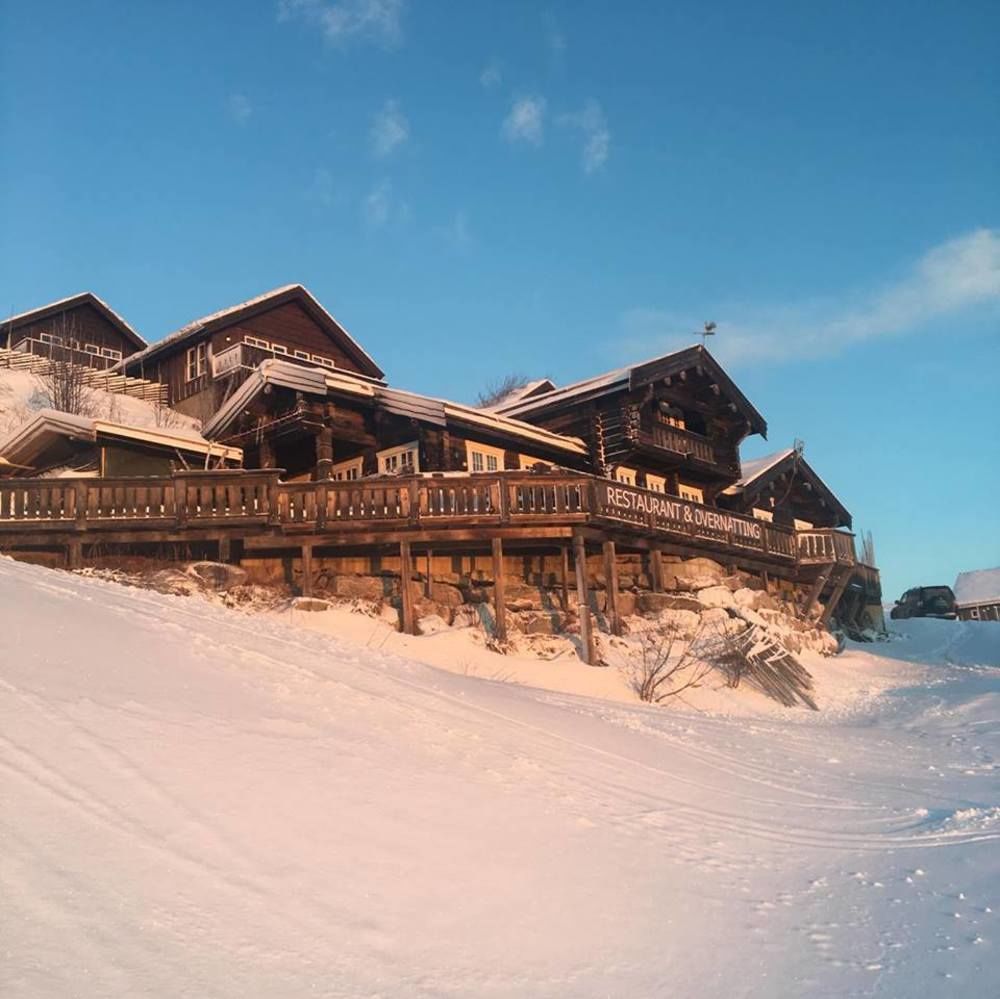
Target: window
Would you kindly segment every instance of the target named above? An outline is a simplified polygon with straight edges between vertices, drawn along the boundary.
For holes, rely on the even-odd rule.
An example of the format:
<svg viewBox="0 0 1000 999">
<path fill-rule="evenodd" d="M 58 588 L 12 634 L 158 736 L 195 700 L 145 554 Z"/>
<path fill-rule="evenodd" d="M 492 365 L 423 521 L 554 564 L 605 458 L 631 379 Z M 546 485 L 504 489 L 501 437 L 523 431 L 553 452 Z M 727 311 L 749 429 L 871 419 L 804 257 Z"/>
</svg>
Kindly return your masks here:
<svg viewBox="0 0 1000 999">
<path fill-rule="evenodd" d="M 108 348 L 101 348 L 101 356 L 113 359 L 121 359 L 122 355 L 120 351 Z"/>
<path fill-rule="evenodd" d="M 678 491 L 680 498 L 692 502 L 702 504 L 704 501 L 702 489 L 681 483 L 678 483 Z"/>
<path fill-rule="evenodd" d="M 417 440 L 403 445 L 377 452 L 378 467 L 380 474 L 411 473 L 419 471 L 419 446 Z"/>
<path fill-rule="evenodd" d="M 335 464 L 331 467 L 330 474 L 331 479 L 339 481 L 355 481 L 361 478 L 363 467 L 363 457 L 359 457 Z"/>
<path fill-rule="evenodd" d="M 205 374 L 207 370 L 207 344 L 203 343 L 188 349 L 186 353 L 186 381 L 192 381 Z"/>
<path fill-rule="evenodd" d="M 504 450 L 473 442 L 467 442 L 467 462 L 470 472 L 495 472 L 504 468 Z"/>
<path fill-rule="evenodd" d="M 84 351 L 88 353 L 96 355 L 100 353 L 98 346 L 91 344 L 84 344 Z"/>
<path fill-rule="evenodd" d="M 243 342 L 251 346 L 267 350 L 271 348 L 269 342 L 252 336 L 244 336 Z"/>
<path fill-rule="evenodd" d="M 666 482 L 665 477 L 659 476 L 649 473 L 645 475 L 646 483 L 646 488 L 659 493 L 666 493 Z"/>
<path fill-rule="evenodd" d="M 659 412 L 659 418 L 662 423 L 681 429 L 685 429 L 686 422 L 682 411 L 665 403 L 660 403 Z"/>
<path fill-rule="evenodd" d="M 289 352 L 287 347 L 279 344 L 272 344 L 271 348 L 275 354 L 288 355 Z"/>
<path fill-rule="evenodd" d="M 619 466 L 614 470 L 613 477 L 618 482 L 628 485 L 635 486 L 637 481 L 637 474 L 635 469 L 630 468 L 623 466 Z"/>
<path fill-rule="evenodd" d="M 294 352 L 294 356 L 299 359 L 310 360 L 310 353 L 296 349 Z"/>
<path fill-rule="evenodd" d="M 333 360 L 314 354 L 311 359 L 314 362 L 324 367 L 331 368 L 335 368 L 336 366 Z"/>
</svg>

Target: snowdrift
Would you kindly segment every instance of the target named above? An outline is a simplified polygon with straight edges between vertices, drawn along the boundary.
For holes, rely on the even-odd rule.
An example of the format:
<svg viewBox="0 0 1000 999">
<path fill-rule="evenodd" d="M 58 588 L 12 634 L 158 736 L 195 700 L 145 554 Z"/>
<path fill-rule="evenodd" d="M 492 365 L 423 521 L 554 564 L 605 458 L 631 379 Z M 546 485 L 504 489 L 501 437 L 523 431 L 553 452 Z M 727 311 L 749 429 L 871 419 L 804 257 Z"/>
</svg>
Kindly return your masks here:
<svg viewBox="0 0 1000 999">
<path fill-rule="evenodd" d="M 905 667 L 914 684 L 847 714 L 792 713 L 743 719 L 617 703 L 446 673 L 403 657 L 188 598 L 167 596 L 0 559 L 0 940 L 0 993 L 6 997 L 255 996 L 983 996 L 1000 994 L 1000 785 L 1000 669 Z M 858 667 L 900 675 L 896 664 L 856 651 Z"/>
</svg>

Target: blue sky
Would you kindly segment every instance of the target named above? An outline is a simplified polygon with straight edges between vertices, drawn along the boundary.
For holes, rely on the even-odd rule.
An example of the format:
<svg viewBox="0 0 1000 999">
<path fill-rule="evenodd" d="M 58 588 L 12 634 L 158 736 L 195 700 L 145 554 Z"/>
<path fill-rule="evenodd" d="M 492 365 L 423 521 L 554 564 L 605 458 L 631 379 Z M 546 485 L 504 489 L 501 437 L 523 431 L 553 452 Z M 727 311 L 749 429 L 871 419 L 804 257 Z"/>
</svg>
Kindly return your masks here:
<svg viewBox="0 0 1000 999">
<path fill-rule="evenodd" d="M 747 441 L 749 456 L 805 440 L 807 457 L 875 538 L 888 596 L 917 583 L 952 582 L 958 570 L 1000 564 L 1000 419 L 1000 7 L 993 3 L 552 3 L 349 0 L 35 3 L 0 0 L 0 210 L 0 312 L 18 311 L 87 288 L 103 296 L 152 341 L 197 316 L 287 282 L 304 282 L 385 367 L 395 385 L 469 401 L 494 374 L 516 370 L 565 382 L 684 344 L 706 318 L 720 326 L 710 345 L 770 423 L 769 441 Z"/>
</svg>

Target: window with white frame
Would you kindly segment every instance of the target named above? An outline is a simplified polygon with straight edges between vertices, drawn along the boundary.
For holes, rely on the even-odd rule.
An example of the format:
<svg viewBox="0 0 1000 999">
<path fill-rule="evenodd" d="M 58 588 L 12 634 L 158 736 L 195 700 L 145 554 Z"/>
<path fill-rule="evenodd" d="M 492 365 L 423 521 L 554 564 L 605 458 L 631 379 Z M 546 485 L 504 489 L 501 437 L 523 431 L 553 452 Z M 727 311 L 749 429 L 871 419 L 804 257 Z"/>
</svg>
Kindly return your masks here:
<svg viewBox="0 0 1000 999">
<path fill-rule="evenodd" d="M 678 492 L 681 499 L 701 504 L 704 502 L 703 490 L 697 487 L 687 485 L 683 483 L 678 483 Z"/>
<path fill-rule="evenodd" d="M 271 349 L 274 353 L 284 355 L 288 355 L 289 352 L 287 347 L 283 345 L 275 343 L 271 345 Z"/>
<path fill-rule="evenodd" d="M 650 473 L 646 473 L 646 488 L 652 491 L 662 493 L 666 493 L 666 481 L 665 477 L 655 475 Z"/>
<path fill-rule="evenodd" d="M 256 337 L 245 335 L 242 341 L 247 345 L 258 348 L 268 350 L 270 349 L 270 344 L 268 341 L 260 339 Z"/>
<path fill-rule="evenodd" d="M 331 359 L 314 354 L 312 357 L 312 361 L 324 367 L 331 368 L 331 369 L 336 367 L 335 362 Z"/>
<path fill-rule="evenodd" d="M 207 370 L 207 344 L 203 343 L 188 349 L 186 353 L 186 380 L 191 381 L 205 374 Z"/>
<path fill-rule="evenodd" d="M 504 450 L 469 441 L 467 445 L 467 464 L 470 472 L 495 472 L 504 468 Z"/>
<path fill-rule="evenodd" d="M 299 359 L 310 360 L 310 356 L 309 352 L 296 349 L 294 352 L 294 356 Z"/>
<path fill-rule="evenodd" d="M 100 353 L 100 348 L 96 345 L 88 343 L 84 345 L 84 351 L 88 353 L 96 355 Z"/>
<path fill-rule="evenodd" d="M 402 472 L 419 472 L 419 445 L 417 440 L 403 445 L 377 452 L 378 467 L 380 474 L 392 474 Z"/>
<path fill-rule="evenodd" d="M 627 485 L 635 486 L 637 482 L 637 473 L 635 469 L 624 466 L 618 466 L 614 471 L 614 480 Z"/>
<path fill-rule="evenodd" d="M 342 462 L 337 463 L 332 466 L 330 472 L 330 478 L 339 481 L 354 481 L 361 478 L 363 469 L 363 459 L 361 456 Z"/>
<path fill-rule="evenodd" d="M 120 360 L 122 356 L 120 351 L 109 348 L 101 348 L 101 355 L 107 358 Z"/>
</svg>

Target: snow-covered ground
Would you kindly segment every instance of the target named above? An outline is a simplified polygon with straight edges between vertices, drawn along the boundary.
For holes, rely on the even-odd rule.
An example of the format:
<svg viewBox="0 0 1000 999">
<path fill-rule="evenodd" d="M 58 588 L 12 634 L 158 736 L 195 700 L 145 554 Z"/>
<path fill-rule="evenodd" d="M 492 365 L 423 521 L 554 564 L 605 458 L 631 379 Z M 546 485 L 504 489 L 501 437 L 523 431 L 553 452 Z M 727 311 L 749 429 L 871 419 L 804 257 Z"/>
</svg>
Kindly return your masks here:
<svg viewBox="0 0 1000 999">
<path fill-rule="evenodd" d="M 836 711 L 783 710 L 734 717 L 681 707 L 653 708 L 465 676 L 283 621 L 0 559 L 0 994 L 5 997 L 594 996 L 775 997 L 1000 996 L 1000 626 L 901 621 L 906 637 L 876 650 L 933 666 L 913 666 L 853 649 L 850 659 L 885 691 Z"/>
</svg>

